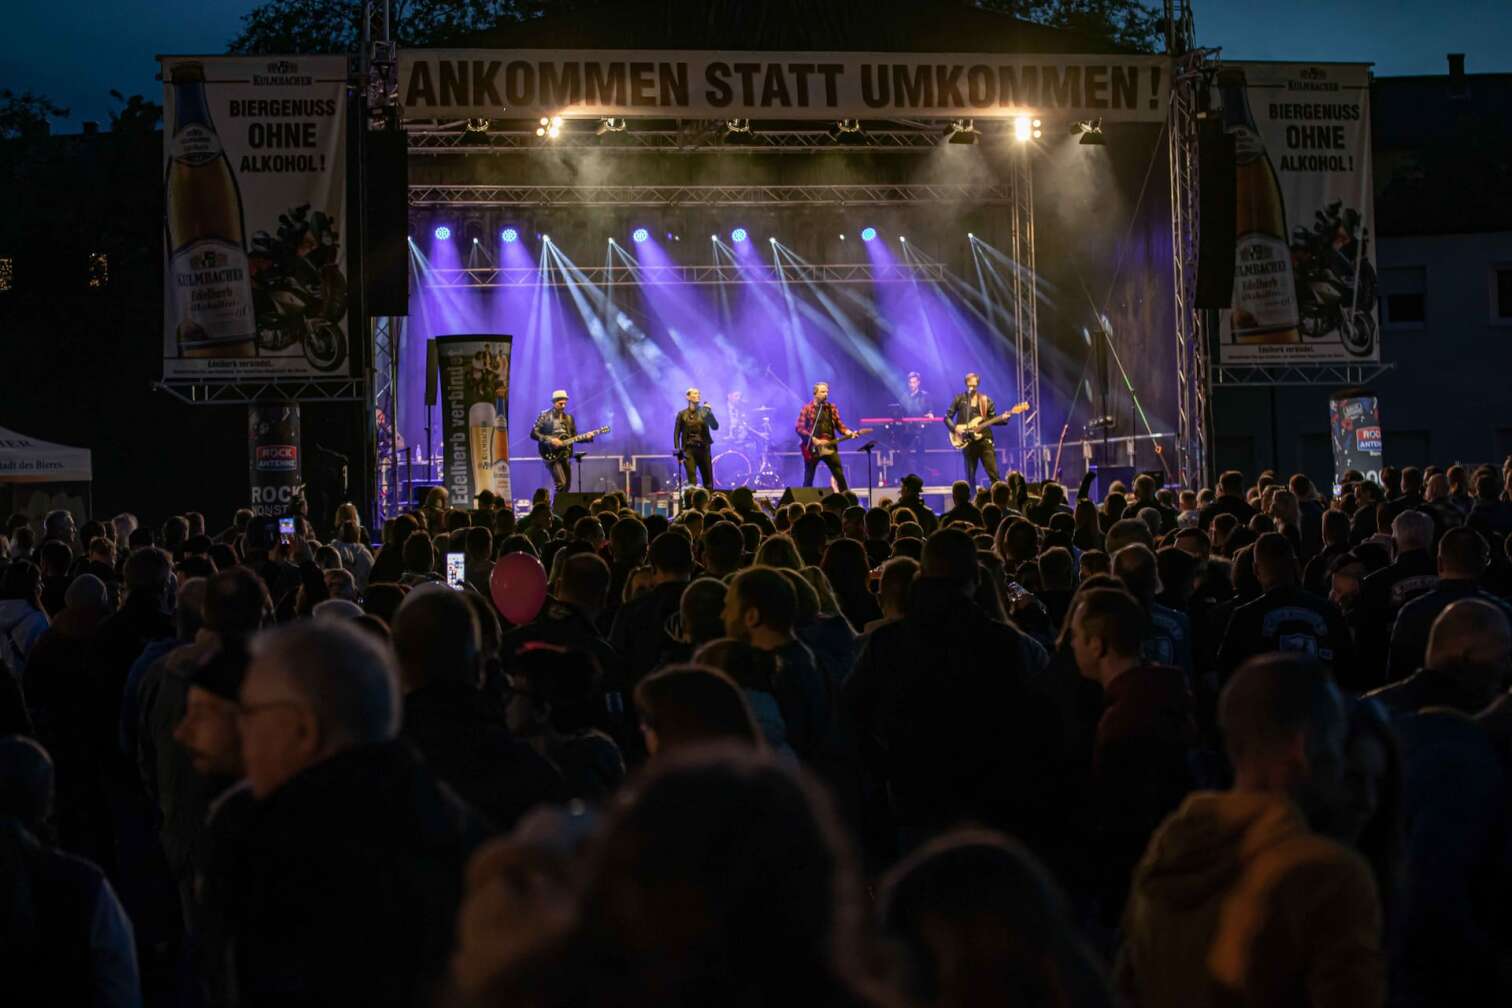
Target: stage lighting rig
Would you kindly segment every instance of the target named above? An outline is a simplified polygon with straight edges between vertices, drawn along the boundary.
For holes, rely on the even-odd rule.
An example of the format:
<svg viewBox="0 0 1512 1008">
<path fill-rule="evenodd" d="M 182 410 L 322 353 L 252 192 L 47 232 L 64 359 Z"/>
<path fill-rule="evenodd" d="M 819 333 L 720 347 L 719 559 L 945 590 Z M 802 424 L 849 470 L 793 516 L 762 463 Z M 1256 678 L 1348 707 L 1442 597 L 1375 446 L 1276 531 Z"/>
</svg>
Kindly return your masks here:
<svg viewBox="0 0 1512 1008">
<path fill-rule="evenodd" d="M 952 121 L 945 131 L 945 138 L 947 142 L 955 144 L 977 144 L 982 134 L 974 125 L 974 119 L 957 119 Z"/>
<path fill-rule="evenodd" d="M 752 132 L 750 118 L 733 118 L 726 121 L 724 134 L 722 139 L 726 143 L 741 143 L 750 139 Z"/>
<path fill-rule="evenodd" d="M 1013 136 L 1016 141 L 1022 143 L 1027 142 L 1032 139 L 1040 139 L 1042 135 L 1042 123 L 1040 119 L 1020 115 L 1013 120 Z"/>
<path fill-rule="evenodd" d="M 649 232 L 647 228 L 643 227 L 638 227 L 632 233 L 632 238 L 634 242 L 638 244 L 643 243 L 649 239 Z"/>
<path fill-rule="evenodd" d="M 1094 145 L 1099 146 L 1106 145 L 1106 140 L 1103 131 L 1103 119 L 1098 119 L 1079 121 L 1072 126 L 1071 135 L 1080 137 L 1079 145 Z"/>
<path fill-rule="evenodd" d="M 486 133 L 490 127 L 490 120 L 486 118 L 467 118 L 464 124 L 466 131 L 470 133 Z"/>
<path fill-rule="evenodd" d="M 501 240 L 505 243 L 513 243 L 518 240 L 519 235 L 517 229 L 513 227 L 505 227 L 500 234 Z"/>
<path fill-rule="evenodd" d="M 627 123 L 624 118 L 616 117 L 605 117 L 595 129 L 595 135 L 601 137 L 608 133 L 616 133 L 625 131 L 627 127 Z"/>
<path fill-rule="evenodd" d="M 537 137 L 554 140 L 559 137 L 563 121 L 561 116 L 543 117 L 540 120 L 535 132 Z"/>
</svg>

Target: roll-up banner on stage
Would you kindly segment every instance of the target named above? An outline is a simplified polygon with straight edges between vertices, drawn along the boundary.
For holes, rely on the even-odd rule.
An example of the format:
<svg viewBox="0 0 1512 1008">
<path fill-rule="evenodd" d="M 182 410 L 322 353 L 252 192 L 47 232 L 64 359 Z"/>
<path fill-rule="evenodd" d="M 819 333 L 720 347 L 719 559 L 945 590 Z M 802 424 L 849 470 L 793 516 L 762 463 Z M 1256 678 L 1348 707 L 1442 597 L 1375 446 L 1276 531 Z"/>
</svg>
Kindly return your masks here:
<svg viewBox="0 0 1512 1008">
<path fill-rule="evenodd" d="M 1375 267 L 1368 64 L 1224 63 L 1218 74 L 1225 127 L 1235 136 L 1237 181 L 1236 261 L 1232 308 L 1221 313 L 1219 360 L 1221 364 L 1270 364 L 1355 363 L 1379 360 Z"/>
<path fill-rule="evenodd" d="M 230 380 L 343 375 L 349 370 L 344 237 L 346 232 L 346 57 L 160 57 L 165 93 L 164 116 L 165 234 L 164 375 L 167 380 Z"/>
<path fill-rule="evenodd" d="M 512 339 L 510 335 L 454 335 L 435 338 L 444 439 L 444 482 L 454 507 L 472 508 L 477 496 L 485 490 L 507 500 L 513 500 L 508 455 L 509 436 L 508 423 L 509 373 Z"/>
<path fill-rule="evenodd" d="M 981 117 L 1032 114 L 1063 119 L 1164 122 L 1170 83 L 1170 63 L 1165 57 L 1120 55 L 825 53 L 561 50 L 425 50 L 400 53 L 400 99 L 409 117 L 661 116 L 666 117 L 822 119 L 920 117 Z"/>
<path fill-rule="evenodd" d="M 1341 492 L 1344 473 L 1353 469 L 1368 479 L 1379 484 L 1382 464 L 1382 432 L 1377 398 L 1363 389 L 1345 389 L 1330 398 L 1330 427 L 1335 466 L 1334 494 Z"/>
<path fill-rule="evenodd" d="M 280 516 L 287 514 L 293 498 L 302 492 L 301 425 L 299 404 L 281 402 L 277 403 L 256 403 L 249 407 L 249 454 L 251 505 L 254 514 Z"/>
</svg>

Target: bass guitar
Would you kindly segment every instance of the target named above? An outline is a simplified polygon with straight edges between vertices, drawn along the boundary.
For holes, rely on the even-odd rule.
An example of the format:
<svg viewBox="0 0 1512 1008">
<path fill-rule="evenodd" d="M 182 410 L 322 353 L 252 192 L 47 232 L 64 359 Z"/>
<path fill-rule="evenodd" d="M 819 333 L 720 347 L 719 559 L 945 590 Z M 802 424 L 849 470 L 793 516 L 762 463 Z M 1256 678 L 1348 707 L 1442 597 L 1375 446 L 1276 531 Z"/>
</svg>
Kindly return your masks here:
<svg viewBox="0 0 1512 1008">
<path fill-rule="evenodd" d="M 551 438 L 540 441 L 538 447 L 538 452 L 543 459 L 549 462 L 564 461 L 571 457 L 571 445 L 590 440 L 611 430 L 607 425 L 566 438 Z"/>
<path fill-rule="evenodd" d="M 811 436 L 802 442 L 802 454 L 806 461 L 821 460 L 837 453 L 839 441 L 853 439 L 873 432 L 874 428 L 865 427 L 853 430 L 840 438 L 823 438 Z"/>
<path fill-rule="evenodd" d="M 950 440 L 952 447 L 959 450 L 983 437 L 986 428 L 1003 423 L 1015 416 L 1027 412 L 1030 405 L 1025 401 L 1017 404 L 1007 411 L 989 418 L 976 417 L 966 423 L 955 425 L 950 432 Z"/>
</svg>

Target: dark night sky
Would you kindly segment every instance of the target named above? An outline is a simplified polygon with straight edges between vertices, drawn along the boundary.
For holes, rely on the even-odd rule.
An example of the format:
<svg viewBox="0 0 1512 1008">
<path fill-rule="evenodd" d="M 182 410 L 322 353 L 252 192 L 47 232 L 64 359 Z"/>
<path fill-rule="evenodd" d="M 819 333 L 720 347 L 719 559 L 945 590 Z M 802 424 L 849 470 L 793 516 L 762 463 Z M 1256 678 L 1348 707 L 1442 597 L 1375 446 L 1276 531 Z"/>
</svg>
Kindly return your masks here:
<svg viewBox="0 0 1512 1008">
<path fill-rule="evenodd" d="M 219 53 L 239 28 L 241 15 L 255 6 L 254 0 L 136 0 L 124 3 L 107 0 L 10 0 L 0 41 L 0 88 L 37 91 L 72 109 L 72 117 L 54 125 L 58 132 L 76 132 L 82 120 L 108 121 L 110 88 L 160 99 L 154 55 L 158 53 Z M 1469 72 L 1512 72 L 1512 0 L 1441 0 L 1431 5 L 1420 0 L 1192 0 L 1201 44 L 1222 47 L 1226 58 L 1373 61 L 1377 75 L 1444 73 L 1446 52 L 1466 52 Z"/>
</svg>

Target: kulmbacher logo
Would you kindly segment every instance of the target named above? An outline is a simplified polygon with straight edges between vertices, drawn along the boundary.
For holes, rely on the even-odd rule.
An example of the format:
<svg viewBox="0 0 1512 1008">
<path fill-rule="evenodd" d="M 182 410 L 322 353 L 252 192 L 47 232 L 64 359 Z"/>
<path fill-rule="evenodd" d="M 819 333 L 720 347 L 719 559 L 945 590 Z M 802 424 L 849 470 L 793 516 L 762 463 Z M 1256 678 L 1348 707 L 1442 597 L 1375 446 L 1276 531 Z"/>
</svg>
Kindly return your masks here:
<svg viewBox="0 0 1512 1008">
<path fill-rule="evenodd" d="M 252 82 L 254 86 L 308 86 L 314 83 L 313 76 L 299 73 L 299 64 L 291 60 L 275 60 L 266 64 L 264 74 L 252 73 Z"/>
<path fill-rule="evenodd" d="M 1300 72 L 1300 76 L 1303 80 L 1316 81 L 1327 80 L 1327 71 L 1320 67 L 1309 67 L 1304 69 Z"/>
</svg>

